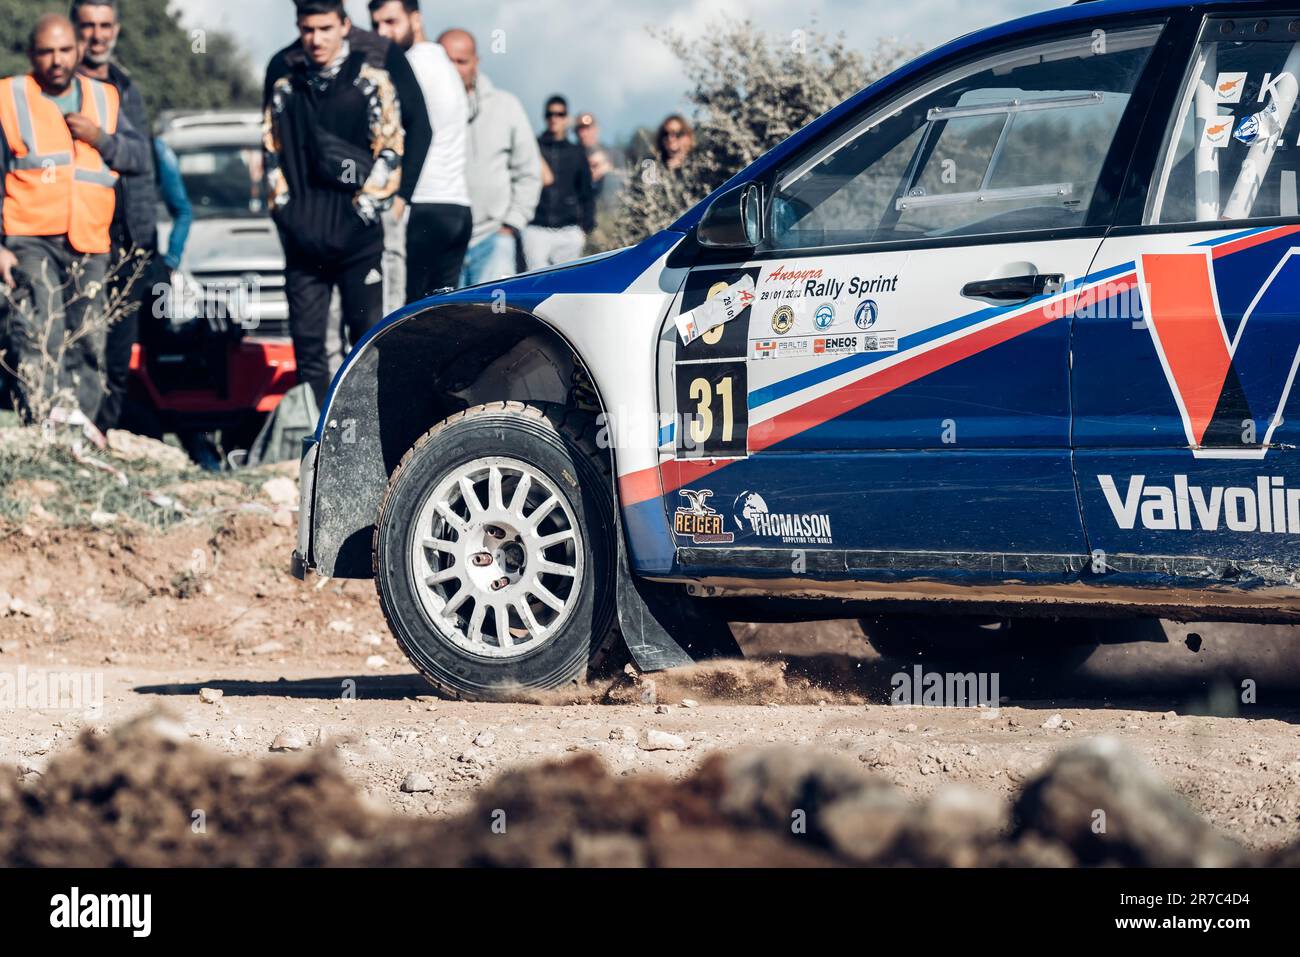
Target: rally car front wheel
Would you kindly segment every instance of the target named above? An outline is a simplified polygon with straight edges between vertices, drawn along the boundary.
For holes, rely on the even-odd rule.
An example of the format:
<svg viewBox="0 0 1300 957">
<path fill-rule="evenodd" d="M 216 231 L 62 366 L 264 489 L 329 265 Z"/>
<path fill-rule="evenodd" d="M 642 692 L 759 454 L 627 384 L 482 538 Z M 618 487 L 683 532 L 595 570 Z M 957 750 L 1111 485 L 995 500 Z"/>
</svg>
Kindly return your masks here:
<svg viewBox="0 0 1300 957">
<path fill-rule="evenodd" d="M 595 428 L 574 413 L 504 401 L 470 409 L 445 420 L 420 439 L 395 470 L 379 514 L 374 541 L 375 576 L 383 610 L 399 644 L 415 666 L 441 690 L 465 698 L 487 700 L 508 698 L 530 690 L 556 689 L 583 679 L 587 670 L 616 640 L 614 515 L 608 461 L 594 446 Z"/>
</svg>

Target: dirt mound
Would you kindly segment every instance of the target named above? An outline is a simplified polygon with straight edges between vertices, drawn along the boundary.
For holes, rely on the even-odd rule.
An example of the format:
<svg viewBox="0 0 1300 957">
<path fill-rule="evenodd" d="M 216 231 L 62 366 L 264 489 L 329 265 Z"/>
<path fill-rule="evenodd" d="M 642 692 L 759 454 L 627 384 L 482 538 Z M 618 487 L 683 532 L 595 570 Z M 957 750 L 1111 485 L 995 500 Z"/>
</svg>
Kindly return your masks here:
<svg viewBox="0 0 1300 957">
<path fill-rule="evenodd" d="M 106 737 L 84 732 L 76 750 L 54 761 L 33 786 L 19 790 L 7 781 L 0 785 L 0 860 L 11 866 L 231 866 L 323 864 L 335 861 L 339 849 L 353 841 L 374 841 L 376 820 L 322 751 L 257 763 L 224 758 L 190 742 L 182 726 L 160 713 L 125 725 Z"/>
<path fill-rule="evenodd" d="M 102 450 L 79 438 L 56 434 L 48 438 L 35 428 L 0 427 L 0 533 L 8 523 L 27 531 L 55 526 L 162 531 L 179 524 L 210 521 L 235 511 L 252 511 L 272 515 L 284 510 L 288 525 L 293 524 L 290 511 L 297 501 L 272 500 L 265 487 L 270 482 L 282 483 L 296 475 L 296 463 L 223 473 L 218 480 L 197 468 L 181 449 L 130 433 L 111 431 Z"/>
<path fill-rule="evenodd" d="M 1222 836 L 1189 809 L 1143 764 L 1111 740 L 1094 739 L 1064 752 L 1009 805 L 990 794 L 959 786 L 944 787 L 923 802 L 908 801 L 895 786 L 844 757 L 792 746 L 714 754 L 680 783 L 654 775 L 615 776 L 592 754 L 504 774 L 482 791 L 469 812 L 449 820 L 410 819 L 384 813 L 354 791 L 328 748 L 257 761 L 229 759 L 189 740 L 179 722 L 157 712 L 108 733 L 87 732 L 43 773 L 0 780 L 0 865 L 7 866 L 544 866 L 582 866 L 1089 865 L 1223 866 L 1295 860 L 1297 849 L 1259 858 Z"/>
</svg>

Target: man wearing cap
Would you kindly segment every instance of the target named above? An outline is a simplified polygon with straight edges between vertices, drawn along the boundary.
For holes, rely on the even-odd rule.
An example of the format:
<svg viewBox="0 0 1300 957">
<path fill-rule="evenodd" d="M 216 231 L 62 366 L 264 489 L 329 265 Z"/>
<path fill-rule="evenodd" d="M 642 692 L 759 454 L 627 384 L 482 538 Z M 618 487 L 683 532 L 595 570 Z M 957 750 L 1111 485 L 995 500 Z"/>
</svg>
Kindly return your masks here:
<svg viewBox="0 0 1300 957">
<path fill-rule="evenodd" d="M 598 122 L 593 113 L 585 112 L 578 116 L 576 124 L 576 133 L 578 141 L 586 153 L 590 169 L 594 193 L 598 200 L 605 196 L 607 184 L 613 186 L 618 178 L 618 171 L 621 165 L 621 156 L 601 143 Z M 607 192 L 616 193 L 617 189 L 611 189 Z"/>
</svg>

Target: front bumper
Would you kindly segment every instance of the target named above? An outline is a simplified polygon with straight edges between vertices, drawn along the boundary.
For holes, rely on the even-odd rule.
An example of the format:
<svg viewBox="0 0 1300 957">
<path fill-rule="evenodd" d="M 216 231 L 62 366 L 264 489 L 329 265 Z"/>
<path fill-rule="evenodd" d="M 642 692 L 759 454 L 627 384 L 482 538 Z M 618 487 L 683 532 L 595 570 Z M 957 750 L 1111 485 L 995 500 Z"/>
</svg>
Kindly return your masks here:
<svg viewBox="0 0 1300 957">
<path fill-rule="evenodd" d="M 299 521 L 297 547 L 292 555 L 291 564 L 291 574 L 299 580 L 305 580 L 308 572 L 312 568 L 311 555 L 311 544 L 313 524 L 314 489 L 316 466 L 318 456 L 319 446 L 314 437 L 304 438 L 304 453 L 300 466 L 300 498 Z"/>
</svg>

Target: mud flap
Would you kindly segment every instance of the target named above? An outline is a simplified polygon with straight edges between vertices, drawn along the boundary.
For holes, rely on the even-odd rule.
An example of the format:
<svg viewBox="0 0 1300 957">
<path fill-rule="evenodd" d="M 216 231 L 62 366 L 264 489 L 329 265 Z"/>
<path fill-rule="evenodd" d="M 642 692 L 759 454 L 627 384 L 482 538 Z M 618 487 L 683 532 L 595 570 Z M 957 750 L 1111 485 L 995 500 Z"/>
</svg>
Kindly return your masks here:
<svg viewBox="0 0 1300 957">
<path fill-rule="evenodd" d="M 624 540 L 622 523 L 618 521 L 618 575 L 617 596 L 619 621 L 626 644 L 638 668 L 644 672 L 660 671 L 708 659 L 724 657 L 743 657 L 726 621 L 711 615 L 671 586 L 640 580 L 632 574 Z"/>
</svg>

